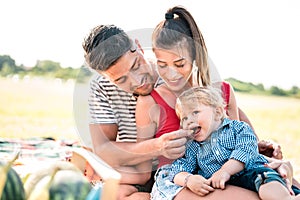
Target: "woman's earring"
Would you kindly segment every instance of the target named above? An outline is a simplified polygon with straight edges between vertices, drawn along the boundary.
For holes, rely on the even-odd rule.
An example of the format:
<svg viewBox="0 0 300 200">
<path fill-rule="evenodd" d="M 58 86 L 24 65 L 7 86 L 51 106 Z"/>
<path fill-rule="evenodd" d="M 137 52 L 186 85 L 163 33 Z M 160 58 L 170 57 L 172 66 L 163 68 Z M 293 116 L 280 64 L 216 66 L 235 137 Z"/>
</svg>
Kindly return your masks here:
<svg viewBox="0 0 300 200">
<path fill-rule="evenodd" d="M 192 83 L 193 87 L 198 86 L 202 86 L 202 80 L 201 82 L 200 80 L 198 84 L 198 68 L 196 65 L 195 59 L 193 62 L 192 69 Z"/>
</svg>

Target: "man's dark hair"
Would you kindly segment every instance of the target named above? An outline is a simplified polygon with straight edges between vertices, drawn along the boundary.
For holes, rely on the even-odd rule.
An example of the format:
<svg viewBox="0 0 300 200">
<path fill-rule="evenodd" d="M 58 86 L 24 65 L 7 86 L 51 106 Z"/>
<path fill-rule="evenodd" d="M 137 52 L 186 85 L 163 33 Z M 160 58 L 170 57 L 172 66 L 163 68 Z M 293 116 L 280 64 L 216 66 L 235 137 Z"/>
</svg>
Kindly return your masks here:
<svg viewBox="0 0 300 200">
<path fill-rule="evenodd" d="M 114 63 L 132 47 L 132 42 L 128 35 L 120 28 L 114 25 L 99 25 L 91 30 L 89 34 L 84 40 L 82 45 L 85 52 L 85 59 L 87 64 L 93 69 L 103 71 L 107 70 Z"/>
</svg>

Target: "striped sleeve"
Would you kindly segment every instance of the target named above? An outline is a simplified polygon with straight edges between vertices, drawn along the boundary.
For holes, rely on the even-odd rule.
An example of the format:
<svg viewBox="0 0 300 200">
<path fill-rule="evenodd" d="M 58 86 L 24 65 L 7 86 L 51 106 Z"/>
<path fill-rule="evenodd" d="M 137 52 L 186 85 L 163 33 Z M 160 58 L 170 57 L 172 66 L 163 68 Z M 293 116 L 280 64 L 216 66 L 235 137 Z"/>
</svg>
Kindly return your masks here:
<svg viewBox="0 0 300 200">
<path fill-rule="evenodd" d="M 103 87 L 107 86 L 105 82 L 100 82 L 102 83 L 100 86 L 99 78 L 95 79 L 93 79 L 90 84 L 89 104 L 90 122 L 92 124 L 99 124 L 97 123 L 106 124 L 110 124 L 117 123 L 112 107 L 111 107 L 107 98 L 106 91 Z M 111 90 L 114 88 L 106 88 Z"/>
<path fill-rule="evenodd" d="M 120 89 L 108 80 L 99 74 L 97 77 L 92 80 L 90 84 L 89 103 L 89 112 L 90 124 L 117 124 L 118 130 L 117 141 L 128 142 L 136 142 L 136 123 L 135 119 L 136 97 L 132 94 L 128 93 Z"/>
</svg>

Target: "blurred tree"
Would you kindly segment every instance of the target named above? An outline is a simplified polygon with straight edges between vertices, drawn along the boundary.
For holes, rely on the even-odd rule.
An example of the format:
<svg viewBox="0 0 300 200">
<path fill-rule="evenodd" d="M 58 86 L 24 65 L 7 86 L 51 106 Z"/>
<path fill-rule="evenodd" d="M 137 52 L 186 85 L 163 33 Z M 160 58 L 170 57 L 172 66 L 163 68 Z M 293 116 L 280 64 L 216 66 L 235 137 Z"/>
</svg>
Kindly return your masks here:
<svg viewBox="0 0 300 200">
<path fill-rule="evenodd" d="M 42 61 L 38 60 L 36 64 L 32 69 L 32 71 L 39 72 L 54 72 L 60 69 L 61 69 L 61 67 L 59 63 L 57 62 L 52 61 L 48 60 L 44 60 Z"/>
<path fill-rule="evenodd" d="M 2 57 L 0 54 L 0 71 L 2 71 L 3 66 L 9 66 L 14 67 L 16 66 L 15 61 L 16 60 L 13 60 L 10 56 L 6 55 L 2 55 Z"/>
<path fill-rule="evenodd" d="M 36 64 L 33 68 L 27 69 L 23 65 L 17 66 L 14 59 L 7 55 L 0 55 L 0 76 L 6 76 L 12 74 L 17 74 L 21 76 L 29 75 L 34 76 L 46 76 L 50 78 L 59 78 L 64 80 L 71 79 L 75 79 L 79 82 L 84 82 L 88 80 L 93 74 L 88 67 L 82 66 L 79 68 L 71 68 L 73 67 L 61 68 L 60 63 L 49 60 L 38 60 Z M 234 78 L 228 78 L 227 81 L 231 83 L 235 91 L 240 92 L 252 93 L 259 94 L 268 94 L 280 96 L 292 96 L 300 99 L 300 90 L 297 86 L 293 86 L 290 90 L 284 90 L 276 86 L 273 86 L 268 90 L 265 89 L 263 84 L 259 83 L 260 84 L 254 84 L 250 82 L 245 82 L 238 80 Z"/>
<path fill-rule="evenodd" d="M 65 80 L 70 79 L 76 79 L 77 74 L 79 70 L 80 69 L 74 69 L 70 67 L 66 68 L 62 68 L 56 71 L 57 72 L 53 75 L 57 78 L 60 78 Z"/>
<path fill-rule="evenodd" d="M 257 88 L 262 91 L 265 91 L 264 85 L 260 83 L 258 85 L 257 83 Z"/>
<path fill-rule="evenodd" d="M 1 70 L 1 76 L 6 76 L 10 74 L 14 74 L 15 68 L 14 66 L 10 66 L 6 61 L 5 63 L 3 63 Z"/>
<path fill-rule="evenodd" d="M 295 95 L 299 93 L 300 91 L 298 87 L 297 86 L 294 86 L 290 89 L 289 93 L 293 95 Z"/>
<path fill-rule="evenodd" d="M 273 95 L 282 96 L 286 96 L 287 94 L 285 91 L 276 86 L 272 86 L 270 89 L 270 93 Z"/>
</svg>

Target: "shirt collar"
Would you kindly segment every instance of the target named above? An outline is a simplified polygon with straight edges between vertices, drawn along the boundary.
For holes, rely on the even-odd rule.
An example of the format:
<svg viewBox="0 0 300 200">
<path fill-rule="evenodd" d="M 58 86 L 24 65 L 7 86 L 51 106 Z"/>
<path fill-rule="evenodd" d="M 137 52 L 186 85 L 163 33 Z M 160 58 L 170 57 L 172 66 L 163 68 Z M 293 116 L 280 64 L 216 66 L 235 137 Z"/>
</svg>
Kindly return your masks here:
<svg viewBox="0 0 300 200">
<path fill-rule="evenodd" d="M 223 127 L 229 125 L 231 121 L 230 119 L 226 118 L 224 118 L 221 124 L 217 130 L 216 131 L 220 129 L 223 129 Z"/>
<path fill-rule="evenodd" d="M 219 130 L 221 130 L 226 126 L 230 124 L 231 120 L 227 118 L 224 118 L 221 124 L 216 130 L 211 133 L 211 135 L 204 141 L 198 143 L 200 144 L 204 144 L 210 142 L 211 142 L 211 138 L 216 136 L 214 135 L 217 134 L 218 134 Z"/>
</svg>

